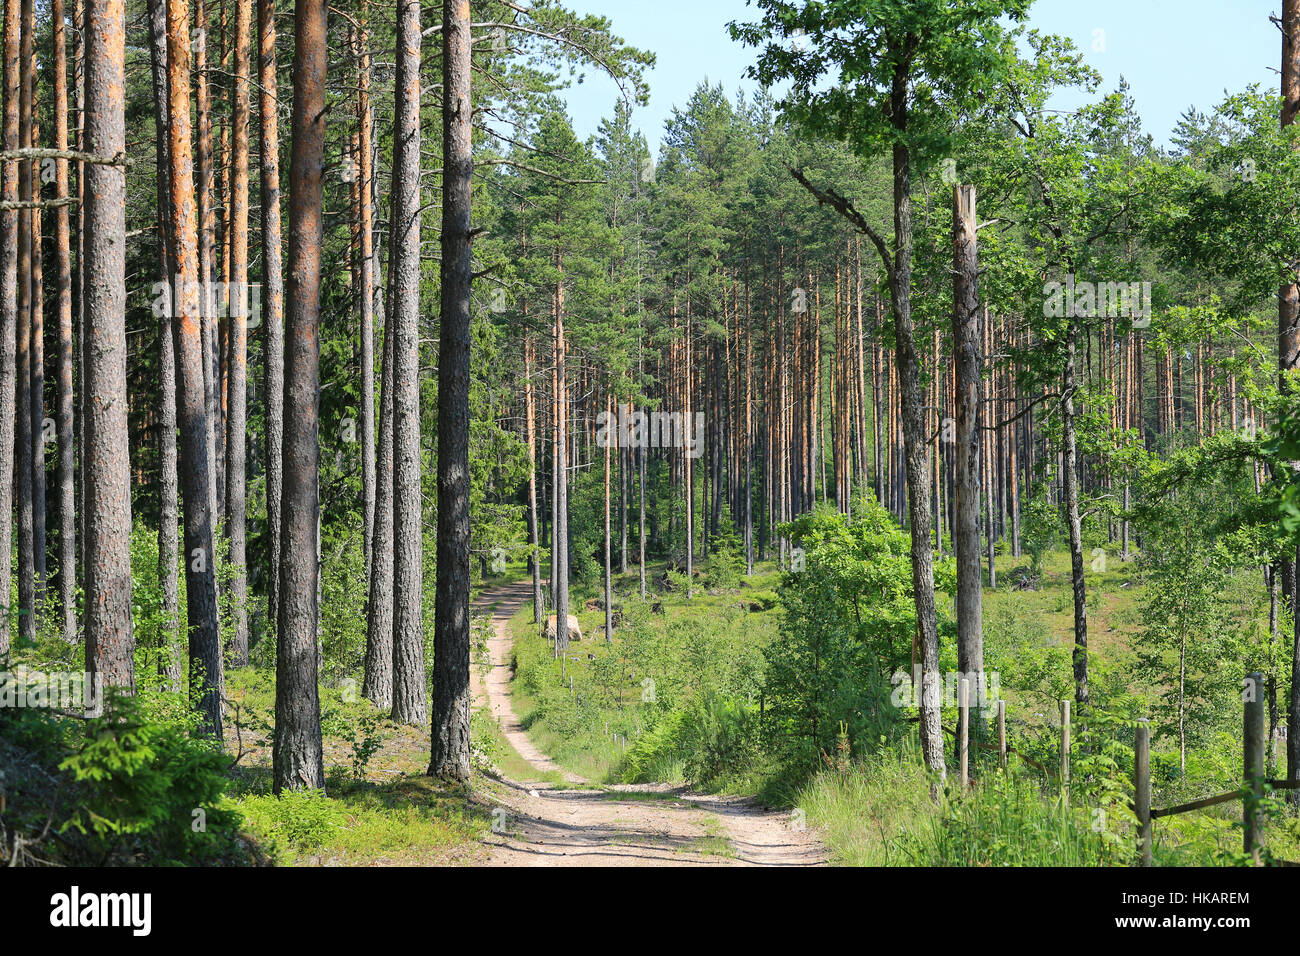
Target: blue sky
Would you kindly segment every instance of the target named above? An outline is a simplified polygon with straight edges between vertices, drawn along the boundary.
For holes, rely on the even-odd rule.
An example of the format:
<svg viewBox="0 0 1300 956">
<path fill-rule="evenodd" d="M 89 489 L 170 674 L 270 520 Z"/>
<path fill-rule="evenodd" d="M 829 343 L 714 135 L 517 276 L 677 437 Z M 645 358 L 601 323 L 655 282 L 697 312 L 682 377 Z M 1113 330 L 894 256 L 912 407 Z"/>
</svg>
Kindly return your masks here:
<svg viewBox="0 0 1300 956">
<path fill-rule="evenodd" d="M 1190 105 L 1207 112 L 1229 91 L 1236 92 L 1255 82 L 1277 88 L 1281 33 L 1267 18 L 1280 12 L 1281 0 L 1036 0 L 1029 15 L 1033 27 L 1070 37 L 1104 78 L 1103 90 L 1112 90 L 1121 75 L 1127 79 L 1145 130 L 1163 145 L 1180 114 Z M 631 44 L 657 53 L 658 64 L 650 74 L 650 106 L 638 109 L 635 120 L 656 150 L 664 122 L 674 107 L 683 105 L 700 81 L 721 82 L 731 96 L 740 85 L 752 91 L 754 82 L 741 79 L 756 52 L 733 43 L 725 33 L 728 21 L 757 19 L 757 9 L 743 0 L 568 0 L 572 9 L 609 16 L 616 32 Z M 565 94 L 580 137 L 594 134 L 602 117 L 611 113 L 617 92 L 611 81 L 589 74 L 586 81 Z M 1066 109 L 1079 100 L 1062 97 L 1055 105 Z"/>
</svg>

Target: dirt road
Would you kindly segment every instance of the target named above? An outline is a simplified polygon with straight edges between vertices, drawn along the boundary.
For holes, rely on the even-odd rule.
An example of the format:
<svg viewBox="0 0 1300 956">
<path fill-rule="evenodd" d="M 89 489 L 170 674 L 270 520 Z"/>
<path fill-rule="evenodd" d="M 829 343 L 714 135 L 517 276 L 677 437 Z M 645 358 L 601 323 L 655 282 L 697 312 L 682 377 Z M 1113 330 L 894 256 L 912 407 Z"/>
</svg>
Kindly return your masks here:
<svg viewBox="0 0 1300 956">
<path fill-rule="evenodd" d="M 486 677 L 473 667 L 474 695 L 496 717 L 508 741 L 532 767 L 553 780 L 557 774 L 571 786 L 534 781 L 502 781 L 494 796 L 500 803 L 497 830 L 489 840 L 492 847 L 489 864 L 508 866 L 621 866 L 738 865 L 807 866 L 825 863 L 825 852 L 811 832 L 793 829 L 788 812 L 766 810 L 743 798 L 696 795 L 665 785 L 596 787 L 562 768 L 535 747 L 522 728 L 512 706 L 509 620 L 531 596 L 528 581 L 483 593 L 476 609 L 481 613 L 491 609 L 493 626 Z"/>
</svg>

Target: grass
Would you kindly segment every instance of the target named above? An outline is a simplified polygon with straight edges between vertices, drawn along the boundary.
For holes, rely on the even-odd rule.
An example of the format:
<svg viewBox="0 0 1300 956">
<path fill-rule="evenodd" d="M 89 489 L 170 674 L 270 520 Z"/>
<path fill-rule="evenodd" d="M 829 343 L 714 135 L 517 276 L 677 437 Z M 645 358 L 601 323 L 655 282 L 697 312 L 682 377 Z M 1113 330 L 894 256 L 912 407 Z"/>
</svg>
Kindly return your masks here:
<svg viewBox="0 0 1300 956">
<path fill-rule="evenodd" d="M 226 729 L 228 751 L 241 754 L 228 797 L 230 806 L 244 818 L 244 831 L 279 865 L 444 865 L 475 862 L 484 855 L 479 838 L 490 829 L 490 809 L 473 791 L 486 783 L 479 768 L 471 789 L 447 786 L 426 776 L 429 757 L 429 729 L 401 726 L 383 717 L 366 700 L 350 701 L 336 689 L 322 689 L 326 793 L 287 793 L 278 797 L 271 792 L 270 742 L 273 729 L 274 689 L 270 675 L 250 669 L 227 672 L 227 695 L 237 707 L 240 723 L 230 720 Z"/>
</svg>

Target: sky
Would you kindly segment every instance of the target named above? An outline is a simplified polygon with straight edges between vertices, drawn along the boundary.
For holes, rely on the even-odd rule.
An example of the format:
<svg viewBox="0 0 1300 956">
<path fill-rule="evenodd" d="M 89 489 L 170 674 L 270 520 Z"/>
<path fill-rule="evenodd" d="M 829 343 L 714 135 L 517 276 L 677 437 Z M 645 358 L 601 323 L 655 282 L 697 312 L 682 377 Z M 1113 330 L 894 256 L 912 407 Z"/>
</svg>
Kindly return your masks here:
<svg viewBox="0 0 1300 956">
<path fill-rule="evenodd" d="M 1126 77 L 1145 131 L 1160 145 L 1167 145 L 1172 128 L 1189 105 L 1208 113 L 1228 92 L 1238 92 L 1253 82 L 1275 90 L 1279 84 L 1280 32 L 1268 17 L 1280 13 L 1281 0 L 1036 0 L 1029 13 L 1032 27 L 1069 37 L 1104 79 L 1098 93 L 1113 90 L 1121 76 Z M 571 9 L 610 17 L 615 33 L 634 46 L 655 52 L 658 64 L 649 74 L 650 104 L 636 111 L 635 122 L 656 151 L 665 122 L 675 107 L 682 107 L 702 80 L 723 84 L 731 97 L 740 86 L 752 92 L 757 85 L 744 77 L 745 68 L 755 60 L 756 51 L 732 42 L 726 32 L 727 22 L 758 20 L 758 9 L 744 0 L 568 0 Z M 611 81 L 588 73 L 586 81 L 565 94 L 579 136 L 594 135 L 603 116 L 611 115 L 618 90 Z M 1068 110 L 1087 99 L 1083 95 L 1058 96 L 1050 105 Z"/>
</svg>

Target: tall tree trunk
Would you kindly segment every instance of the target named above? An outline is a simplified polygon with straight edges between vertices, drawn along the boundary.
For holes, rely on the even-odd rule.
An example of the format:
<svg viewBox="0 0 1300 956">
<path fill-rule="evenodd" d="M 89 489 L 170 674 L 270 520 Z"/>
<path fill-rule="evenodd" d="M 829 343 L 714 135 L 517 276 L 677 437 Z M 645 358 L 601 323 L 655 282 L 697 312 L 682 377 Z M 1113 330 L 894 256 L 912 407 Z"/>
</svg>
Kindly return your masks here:
<svg viewBox="0 0 1300 956">
<path fill-rule="evenodd" d="M 180 442 L 180 472 L 185 502 L 184 535 L 190 690 L 207 734 L 221 740 L 221 709 L 222 663 L 217 603 L 211 486 L 213 482 L 204 371 L 206 360 L 202 334 L 203 296 L 199 268 L 199 251 L 190 112 L 190 32 L 187 0 L 166 0 L 168 52 L 169 140 L 168 151 L 171 217 L 174 240 L 174 303 L 179 306 L 172 324 L 177 381 L 176 388 Z"/>
<path fill-rule="evenodd" d="M 393 583 L 394 597 L 393 720 L 418 727 L 428 719 L 422 611 L 423 580 L 422 571 L 423 542 L 419 388 L 419 302 L 421 221 L 420 182 L 421 161 L 420 100 L 421 11 L 419 0 L 403 0 L 398 22 L 393 181 L 393 238 L 390 265 L 393 276 L 393 344 L 394 538 Z M 453 396 L 439 390 L 440 419 L 446 401 Z M 439 464 L 449 449 L 439 443 Z M 447 328 L 442 329 L 441 343 L 447 345 Z M 444 301 L 451 290 L 443 284 Z M 440 360 L 440 375 L 447 372 Z M 439 523 L 444 514 L 439 506 Z M 467 528 L 464 546 L 468 548 Z"/>
<path fill-rule="evenodd" d="M 86 669 L 105 685 L 134 689 L 130 546 L 131 515 L 125 310 L 126 180 L 124 165 L 86 165 L 86 235 L 84 272 L 87 331 L 86 354 L 88 399 L 87 434 L 87 556 L 85 592 L 87 626 Z M 86 7 L 86 151 L 98 156 L 115 157 L 125 155 L 125 9 L 123 0 L 88 0 Z"/>
<path fill-rule="evenodd" d="M 17 516 L 19 644 L 32 644 L 35 633 L 35 577 L 32 469 L 33 442 L 31 376 L 32 312 L 32 208 L 18 212 L 17 320 L 16 337 L 16 418 L 15 489 Z M 33 79 L 30 69 L 33 52 L 33 0 L 21 0 L 18 107 L 19 111 L 19 147 L 32 147 L 32 103 Z M 33 199 L 32 162 L 24 161 L 19 164 L 19 198 L 26 203 Z"/>
<path fill-rule="evenodd" d="M 238 667 L 247 665 L 249 641 L 247 605 L 246 524 L 247 323 L 249 307 L 248 273 L 250 74 L 252 0 L 235 0 L 235 14 L 231 188 L 229 200 L 231 229 L 230 242 L 230 284 L 228 288 L 228 414 L 226 422 L 226 506 L 232 635 L 229 650 L 232 666 Z"/>
<path fill-rule="evenodd" d="M 373 211 L 372 114 L 369 98 L 370 72 L 369 37 L 363 20 L 357 32 L 358 76 L 358 117 L 360 288 L 362 407 L 363 552 L 367 573 L 372 559 L 376 503 L 374 339 L 374 313 L 375 283 L 373 233 Z"/>
<path fill-rule="evenodd" d="M 179 534 L 178 493 L 176 374 L 173 330 L 176 298 L 174 252 L 175 235 L 170 210 L 171 198 L 169 145 L 170 141 L 170 99 L 168 82 L 166 12 L 164 0 L 148 0 L 151 70 L 154 90 L 157 172 L 158 254 L 160 277 L 168 299 L 158 318 L 160 432 L 158 560 L 164 622 L 164 638 L 159 669 L 167 677 L 171 691 L 180 691 L 183 674 L 178 648 L 174 645 L 179 635 L 178 538 Z"/>
<path fill-rule="evenodd" d="M 214 286 L 216 275 L 215 235 L 217 215 L 213 170 L 213 151 L 211 131 L 211 110 L 207 69 L 208 35 L 206 12 L 207 0 L 195 0 L 196 24 L 195 82 L 196 86 L 197 146 L 198 254 L 202 328 L 206 447 L 210 480 L 208 484 L 209 510 L 214 527 L 220 516 L 219 472 L 217 468 L 217 450 L 219 414 L 219 361 L 217 351 L 217 321 Z"/>
<path fill-rule="evenodd" d="M 1283 0 L 1281 23 L 1282 43 L 1281 88 L 1283 99 L 1280 123 L 1284 129 L 1296 121 L 1300 108 L 1300 0 Z M 1293 391 L 1294 385 L 1287 381 L 1287 373 L 1300 365 L 1300 286 L 1293 282 L 1279 288 L 1279 371 L 1284 392 Z M 1292 678 L 1288 710 L 1287 780 L 1300 782 L 1300 680 Z M 1293 641 L 1293 674 L 1300 674 L 1300 614 L 1296 614 Z M 1300 602 L 1293 591 L 1283 596 L 1294 607 L 1300 607 Z M 1293 803 L 1300 803 L 1300 791 L 1290 791 L 1289 796 Z M 1286 562 L 1295 565 L 1300 561 L 1300 551 L 1295 560 Z M 1294 581 L 1297 577 L 1293 569 L 1289 576 Z"/>
<path fill-rule="evenodd" d="M 525 388 L 526 440 L 528 445 L 529 465 L 528 481 L 530 565 L 533 583 L 534 623 L 540 625 L 544 622 L 545 611 L 540 565 L 541 547 L 538 523 L 536 442 L 537 438 L 536 415 L 536 392 L 533 382 L 533 348 L 531 335 L 525 331 Z"/>
<path fill-rule="evenodd" d="M 325 158 L 325 94 L 327 63 L 327 8 L 325 0 L 296 0 L 288 271 L 286 294 L 282 541 L 279 619 L 277 629 L 276 707 L 273 754 L 274 790 L 324 788 L 324 778 L 317 661 L 319 498 L 319 382 L 321 251 L 323 240 L 322 176 Z"/>
<path fill-rule="evenodd" d="M 920 370 L 910 309 L 912 230 L 910 190 L 910 155 L 906 146 L 897 143 L 893 149 L 893 186 L 895 241 L 890 293 L 894 306 L 900 418 L 902 425 L 910 523 L 912 571 L 922 675 L 920 719 L 922 753 L 928 768 L 942 778 L 946 772 L 940 717 L 939 689 L 935 684 L 940 670 L 930 532 L 928 455 L 919 379 Z M 891 95 L 893 119 L 900 129 L 906 128 L 908 101 L 906 69 L 900 66 L 895 73 Z"/>
<path fill-rule="evenodd" d="M 63 637 L 69 644 L 77 640 L 76 567 L 77 518 L 76 514 L 73 367 L 72 278 L 69 208 L 63 205 L 55 208 L 55 267 L 58 281 L 59 381 L 57 428 L 58 435 L 59 535 L 59 579 Z M 66 32 L 63 0 L 52 0 L 55 133 L 54 147 L 59 150 L 69 149 Z M 56 199 L 63 200 L 70 196 L 68 160 L 56 160 L 55 171 Z M 9 540 L 6 532 L 0 527 L 0 539 Z"/>
<path fill-rule="evenodd" d="M 1079 504 L 1074 402 L 1077 324 L 1070 318 L 1067 333 L 1066 364 L 1063 381 L 1062 413 L 1063 459 L 1062 477 L 1071 557 L 1071 576 L 1074 607 L 1075 645 L 1073 652 L 1073 665 L 1076 703 L 1083 705 L 1088 704 L 1087 617 L 1086 596 Z"/>
<path fill-rule="evenodd" d="M 439 366 L 437 580 L 435 615 L 435 663 L 431 774 L 463 783 L 469 779 L 470 555 L 469 447 L 470 299 L 472 275 L 471 186 L 472 171 L 471 20 L 470 0 L 443 0 L 443 193 L 441 251 L 441 321 Z M 418 32 L 418 8 L 412 19 Z"/>
<path fill-rule="evenodd" d="M 605 640 L 612 643 L 612 600 L 613 596 L 611 567 L 612 557 L 611 518 L 611 450 L 610 443 L 606 442 L 604 456 L 604 620 Z M 606 404 L 607 420 L 612 421 L 613 413 L 612 387 L 607 391 Z M 617 434 L 617 425 L 610 425 L 615 428 Z"/>
<path fill-rule="evenodd" d="M 5 161 L 0 170 L 0 200 L 7 204 L 0 211 L 0 396 L 15 395 L 18 262 L 18 221 L 21 215 L 11 206 L 19 200 L 19 162 Z M 0 401 L 0 605 L 4 606 L 0 619 L 0 658 L 7 658 L 11 645 L 10 609 L 11 579 L 11 552 L 15 454 L 16 407 L 13 401 Z M 19 41 L 20 0 L 6 0 L 4 9 L 3 70 L 3 114 L 2 147 L 7 153 L 19 147 Z"/>
<path fill-rule="evenodd" d="M 273 630 L 278 620 L 281 535 L 284 349 L 284 298 L 281 227 L 278 116 L 278 82 L 276 52 L 275 0 L 258 0 L 259 43 L 258 50 L 262 235 L 263 242 L 262 312 L 265 334 L 263 362 L 265 414 L 265 458 L 268 555 L 267 579 L 268 601 L 268 626 Z"/>
<path fill-rule="evenodd" d="M 390 283 L 382 352 L 380 414 L 377 468 L 377 507 L 367 605 L 367 640 L 362 694 L 378 708 L 386 711 L 392 708 L 393 662 L 393 604 L 392 600 L 393 572 L 393 389 L 392 328 L 393 314 Z"/>
<path fill-rule="evenodd" d="M 560 277 L 556 284 L 553 295 L 554 331 L 555 405 L 553 454 L 554 464 L 554 513 L 552 539 L 553 604 L 556 618 L 556 653 L 563 653 L 568 648 L 569 574 L 568 549 L 568 449 L 567 428 L 568 424 L 566 351 L 564 315 L 563 257 L 556 255 L 556 267 Z"/>
<path fill-rule="evenodd" d="M 30 382 L 32 457 L 32 545 L 34 600 L 34 615 L 44 610 L 46 594 L 46 530 L 47 520 L 46 497 L 44 391 L 44 298 L 43 275 L 43 209 L 38 206 L 31 210 L 31 341 Z M 34 49 L 25 71 L 32 83 L 31 110 L 32 131 L 30 145 L 40 147 L 41 139 L 38 118 L 38 88 L 35 78 L 40 74 L 38 57 Z M 41 200 L 42 160 L 33 160 L 31 164 L 31 200 Z M 33 21 L 30 25 L 34 40 L 35 26 Z"/>
<path fill-rule="evenodd" d="M 981 313 L 978 295 L 978 267 L 975 186 L 954 184 L 953 224 L 954 278 L 953 334 L 956 379 L 955 402 L 955 446 L 956 473 L 953 533 L 957 567 L 957 589 L 958 671 L 972 679 L 972 687 L 983 684 L 982 612 L 982 584 L 979 523 L 981 478 L 980 471 L 981 410 Z"/>
</svg>

